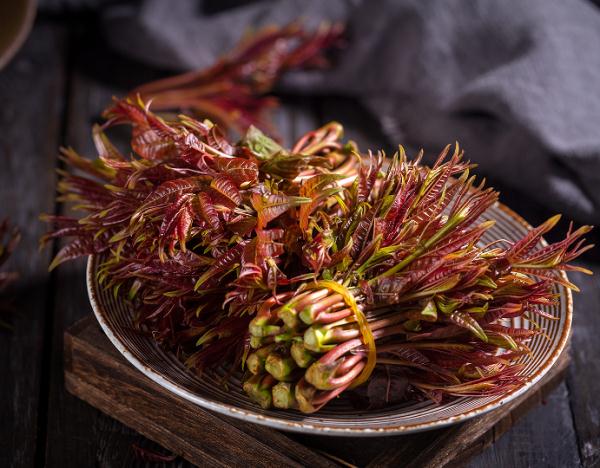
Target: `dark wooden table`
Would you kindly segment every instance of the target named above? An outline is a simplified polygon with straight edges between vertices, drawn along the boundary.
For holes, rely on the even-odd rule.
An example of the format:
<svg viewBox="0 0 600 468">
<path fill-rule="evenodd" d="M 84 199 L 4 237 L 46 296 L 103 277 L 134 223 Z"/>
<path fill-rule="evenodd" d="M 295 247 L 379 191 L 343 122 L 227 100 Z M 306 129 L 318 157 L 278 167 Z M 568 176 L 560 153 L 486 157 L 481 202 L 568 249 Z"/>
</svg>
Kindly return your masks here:
<svg viewBox="0 0 600 468">
<path fill-rule="evenodd" d="M 91 312 L 86 295 L 82 261 L 66 265 L 51 274 L 47 273 L 48 262 L 58 246 L 38 253 L 37 242 L 46 227 L 37 219 L 40 212 L 61 212 L 63 207 L 54 203 L 56 182 L 55 169 L 60 166 L 56 149 L 61 145 L 71 145 L 83 154 L 94 155 L 89 129 L 113 95 L 122 95 L 134 86 L 157 76 L 156 72 L 115 55 L 102 43 L 94 19 L 83 16 L 72 18 L 40 17 L 26 45 L 8 67 L 0 73 L 0 217 L 9 216 L 23 231 L 23 241 L 8 266 L 22 275 L 12 299 L 14 311 L 2 317 L 12 325 L 12 330 L 0 329 L 0 466 L 147 466 L 134 455 L 132 444 L 157 449 L 151 442 L 67 393 L 63 384 L 63 332 L 67 326 Z M 600 459 L 600 278 L 575 274 L 571 277 L 583 290 L 575 299 L 575 317 L 572 344 L 572 360 L 567 379 L 554 391 L 543 405 L 534 409 L 495 444 L 470 462 L 471 467 L 580 466 L 599 466 Z M 347 136 L 359 142 L 362 147 L 379 148 L 384 140 L 377 126 L 357 103 L 334 97 L 316 99 L 284 97 L 285 106 L 277 115 L 277 123 L 286 142 L 320 122 L 334 119 L 342 121 L 347 128 Z M 503 199 L 535 223 L 549 214 L 528 202 L 526 197 L 515 195 Z M 600 272 L 598 260 L 591 257 L 582 261 L 589 268 Z M 187 466 L 186 462 L 176 461 L 168 466 Z"/>
</svg>

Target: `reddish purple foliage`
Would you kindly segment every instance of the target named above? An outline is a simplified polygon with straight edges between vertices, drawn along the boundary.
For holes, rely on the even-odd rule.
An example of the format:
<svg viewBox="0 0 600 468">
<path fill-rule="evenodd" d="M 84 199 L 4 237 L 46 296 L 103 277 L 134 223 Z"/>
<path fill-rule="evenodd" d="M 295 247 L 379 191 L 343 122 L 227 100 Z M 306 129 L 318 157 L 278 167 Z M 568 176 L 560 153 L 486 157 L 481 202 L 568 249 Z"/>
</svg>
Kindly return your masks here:
<svg viewBox="0 0 600 468">
<path fill-rule="evenodd" d="M 283 27 L 267 27 L 248 36 L 233 50 L 208 69 L 190 72 L 143 85 L 133 91 L 130 95 L 140 94 L 145 101 L 151 100 L 155 110 L 189 110 L 202 117 L 209 117 L 225 129 L 233 129 L 242 134 L 251 125 L 267 130 L 274 131 L 267 118 L 267 112 L 277 106 L 277 99 L 266 95 L 285 72 L 296 69 L 326 67 L 328 63 L 325 52 L 342 44 L 343 27 L 339 24 L 331 25 L 323 23 L 316 31 L 307 31 L 296 22 Z"/>
</svg>

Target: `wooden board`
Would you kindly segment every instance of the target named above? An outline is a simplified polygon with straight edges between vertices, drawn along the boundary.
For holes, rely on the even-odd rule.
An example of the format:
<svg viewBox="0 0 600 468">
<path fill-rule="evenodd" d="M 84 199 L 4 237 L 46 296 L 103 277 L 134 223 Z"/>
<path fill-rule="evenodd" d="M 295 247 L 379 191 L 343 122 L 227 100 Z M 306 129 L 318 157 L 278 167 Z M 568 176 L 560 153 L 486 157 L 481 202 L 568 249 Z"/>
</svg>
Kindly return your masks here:
<svg viewBox="0 0 600 468">
<path fill-rule="evenodd" d="M 461 424 L 442 429 L 411 435 L 369 439 L 355 438 L 334 438 L 289 434 L 215 414 L 205 410 L 163 389 L 130 365 L 109 342 L 92 317 L 86 317 L 68 329 L 65 335 L 65 384 L 68 391 L 178 455 L 197 465 L 206 466 L 322 466 L 356 465 L 373 467 L 394 466 L 423 466 L 440 467 L 462 463 L 498 439 L 518 418 L 547 397 L 550 391 L 561 382 L 568 364 L 566 353 L 553 369 L 533 390 L 497 410 Z"/>
<path fill-rule="evenodd" d="M 596 264 L 582 263 L 585 267 L 593 269 L 595 274 L 591 276 L 576 272 L 570 274 L 568 278 L 576 283 L 583 293 L 575 295 L 575 311 L 574 315 L 572 344 L 573 350 L 573 361 L 568 373 L 567 384 L 576 432 L 582 466 L 596 467 L 600 466 L 600 409 L 598 405 L 598 396 L 600 392 L 600 320 L 598 319 L 600 310 L 600 265 Z"/>
</svg>

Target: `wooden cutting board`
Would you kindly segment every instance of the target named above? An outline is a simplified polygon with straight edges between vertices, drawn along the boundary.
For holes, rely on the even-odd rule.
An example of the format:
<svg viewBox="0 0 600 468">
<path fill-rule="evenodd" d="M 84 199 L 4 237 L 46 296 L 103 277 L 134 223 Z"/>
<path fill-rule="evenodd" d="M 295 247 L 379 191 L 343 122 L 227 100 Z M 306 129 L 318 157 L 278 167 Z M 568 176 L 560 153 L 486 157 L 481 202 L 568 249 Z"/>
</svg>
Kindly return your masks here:
<svg viewBox="0 0 600 468">
<path fill-rule="evenodd" d="M 351 438 L 312 436 L 287 433 L 223 416 L 205 410 L 163 389 L 129 364 L 112 345 L 102 332 L 93 317 L 89 316 L 76 323 L 65 332 L 65 384 L 68 391 L 176 454 L 199 466 L 305 466 L 318 467 L 351 466 L 381 467 L 385 466 L 432 467 L 454 466 L 463 463 L 499 438 L 522 415 L 546 398 L 547 394 L 558 385 L 564 376 L 569 360 L 566 351 L 545 378 L 524 395 L 496 410 L 466 422 L 445 428 L 411 435 L 374 438 Z"/>
</svg>

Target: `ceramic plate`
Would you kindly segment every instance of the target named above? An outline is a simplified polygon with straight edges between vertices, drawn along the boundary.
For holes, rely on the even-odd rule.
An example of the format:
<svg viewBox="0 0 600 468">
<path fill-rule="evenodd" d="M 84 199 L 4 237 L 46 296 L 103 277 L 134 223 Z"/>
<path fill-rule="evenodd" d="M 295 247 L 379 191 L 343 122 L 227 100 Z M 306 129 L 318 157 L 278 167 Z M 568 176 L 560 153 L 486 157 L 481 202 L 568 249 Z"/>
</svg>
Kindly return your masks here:
<svg viewBox="0 0 600 468">
<path fill-rule="evenodd" d="M 545 330 L 547 337 L 536 334 L 531 343 L 532 356 L 522 359 L 525 365 L 522 374 L 526 377 L 522 386 L 502 396 L 480 398 L 464 397 L 439 405 L 429 402 L 410 402 L 373 411 L 361 412 L 352 408 L 344 397 L 332 402 L 315 414 L 305 415 L 295 411 L 263 410 L 251 402 L 241 390 L 240 374 L 226 377 L 225 370 L 206 371 L 199 379 L 171 354 L 159 348 L 152 339 L 134 331 L 131 313 L 126 303 L 98 285 L 95 279 L 100 258 L 90 257 L 87 270 L 87 285 L 92 308 L 104 332 L 124 357 L 149 378 L 170 391 L 204 408 L 229 416 L 284 430 L 342 436 L 369 436 L 394 435 L 437 428 L 469 419 L 505 404 L 528 390 L 547 373 L 564 349 L 570 332 L 572 316 L 572 298 L 569 290 L 560 285 L 553 286 L 559 297 L 557 305 L 543 309 L 560 319 L 551 321 L 540 316 L 538 322 Z M 500 238 L 514 240 L 522 236 L 530 227 L 523 219 L 506 207 L 498 203 L 484 215 L 482 219 L 495 219 L 496 223 L 481 240 L 485 242 Z M 512 326 L 533 327 L 528 321 L 512 320 Z M 224 378 L 228 380 L 227 385 L 223 385 Z"/>
</svg>

